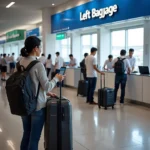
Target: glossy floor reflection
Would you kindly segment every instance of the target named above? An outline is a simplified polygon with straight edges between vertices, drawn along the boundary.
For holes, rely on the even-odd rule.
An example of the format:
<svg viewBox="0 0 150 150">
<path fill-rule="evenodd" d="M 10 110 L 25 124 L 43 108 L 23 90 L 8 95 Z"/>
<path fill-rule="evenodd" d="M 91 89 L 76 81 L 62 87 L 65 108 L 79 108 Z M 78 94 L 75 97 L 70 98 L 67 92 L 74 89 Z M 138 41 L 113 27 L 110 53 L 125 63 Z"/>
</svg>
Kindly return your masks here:
<svg viewBox="0 0 150 150">
<path fill-rule="evenodd" d="M 134 105 L 128 104 L 121 108 L 118 104 L 115 109 L 116 110 L 108 109 L 106 112 L 104 109 L 98 110 L 98 106 L 92 106 L 85 103 L 85 98 L 79 97 L 76 96 L 76 90 L 72 89 L 63 89 L 63 95 L 70 99 L 73 106 L 73 130 L 74 134 L 73 136 L 74 146 L 74 150 L 150 150 L 150 109 Z M 0 150 L 19 150 L 19 147 L 22 134 L 22 130 L 21 119 L 18 117 L 10 115 L 9 107 L 7 102 L 5 89 L 5 85 L 3 82 L 0 87 Z M 44 150 L 43 145 L 43 134 L 39 146 L 39 150 Z M 57 88 L 56 93 L 58 92 Z"/>
</svg>

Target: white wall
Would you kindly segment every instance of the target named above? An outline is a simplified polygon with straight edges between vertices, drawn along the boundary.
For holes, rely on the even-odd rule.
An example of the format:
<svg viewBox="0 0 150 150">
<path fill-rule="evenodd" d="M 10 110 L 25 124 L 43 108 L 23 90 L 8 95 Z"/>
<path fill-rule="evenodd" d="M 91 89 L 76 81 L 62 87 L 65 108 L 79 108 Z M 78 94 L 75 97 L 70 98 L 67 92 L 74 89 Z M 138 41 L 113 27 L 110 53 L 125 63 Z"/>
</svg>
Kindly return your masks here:
<svg viewBox="0 0 150 150">
<path fill-rule="evenodd" d="M 99 37 L 100 35 L 99 41 L 100 39 L 99 43 L 100 49 L 99 47 L 100 54 L 100 58 L 99 56 L 100 60 L 99 63 L 102 68 L 103 66 L 105 61 L 108 57 L 109 54 L 110 56 L 111 51 L 110 47 L 111 49 L 111 40 L 110 42 L 111 37 L 110 39 L 111 34 L 110 30 L 105 28 L 106 27 L 101 27 L 99 31 Z"/>
<path fill-rule="evenodd" d="M 150 21 L 148 20 L 144 22 L 144 60 L 143 58 L 144 63 L 142 63 L 146 66 L 150 66 Z"/>
<path fill-rule="evenodd" d="M 81 39 L 80 34 L 74 33 L 72 35 L 72 43 L 71 41 L 72 45 L 72 49 L 71 47 L 72 51 L 73 56 L 74 54 L 74 58 L 76 58 L 78 63 L 78 67 L 81 60 L 82 59 L 80 54 L 81 44 Z"/>
</svg>

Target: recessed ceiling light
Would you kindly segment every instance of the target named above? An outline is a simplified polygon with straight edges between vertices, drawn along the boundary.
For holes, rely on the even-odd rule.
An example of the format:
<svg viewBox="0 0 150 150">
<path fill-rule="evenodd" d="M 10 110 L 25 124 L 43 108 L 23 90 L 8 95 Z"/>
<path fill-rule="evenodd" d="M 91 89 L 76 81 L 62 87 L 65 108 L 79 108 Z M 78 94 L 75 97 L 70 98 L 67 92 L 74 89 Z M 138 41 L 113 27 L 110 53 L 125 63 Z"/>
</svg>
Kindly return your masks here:
<svg viewBox="0 0 150 150">
<path fill-rule="evenodd" d="M 10 8 L 11 6 L 15 4 L 15 2 L 12 2 L 6 6 L 6 8 Z"/>
<path fill-rule="evenodd" d="M 52 6 L 56 5 L 54 4 L 53 2 Z"/>
</svg>

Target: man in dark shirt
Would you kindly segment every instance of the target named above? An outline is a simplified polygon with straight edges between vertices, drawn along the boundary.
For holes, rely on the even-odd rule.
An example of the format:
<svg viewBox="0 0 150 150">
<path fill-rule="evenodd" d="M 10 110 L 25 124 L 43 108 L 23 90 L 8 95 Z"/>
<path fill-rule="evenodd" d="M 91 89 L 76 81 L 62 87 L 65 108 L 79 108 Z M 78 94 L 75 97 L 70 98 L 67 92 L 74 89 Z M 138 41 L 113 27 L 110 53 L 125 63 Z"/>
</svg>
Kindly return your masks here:
<svg viewBox="0 0 150 150">
<path fill-rule="evenodd" d="M 81 71 L 83 74 L 84 81 L 85 80 L 87 80 L 86 73 L 85 58 L 88 56 L 88 53 L 86 53 L 84 54 L 84 58 L 80 63 Z"/>
</svg>

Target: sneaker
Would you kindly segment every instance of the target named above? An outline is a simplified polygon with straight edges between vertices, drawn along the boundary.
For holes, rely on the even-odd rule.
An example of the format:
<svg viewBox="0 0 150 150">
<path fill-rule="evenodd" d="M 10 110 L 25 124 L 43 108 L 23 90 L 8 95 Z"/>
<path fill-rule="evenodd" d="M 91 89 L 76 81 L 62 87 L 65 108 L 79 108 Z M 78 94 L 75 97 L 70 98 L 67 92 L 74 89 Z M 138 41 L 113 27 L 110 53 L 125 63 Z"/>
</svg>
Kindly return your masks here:
<svg viewBox="0 0 150 150">
<path fill-rule="evenodd" d="M 93 101 L 94 102 L 90 102 L 91 105 L 98 105 L 98 103 L 97 103 Z"/>
</svg>

